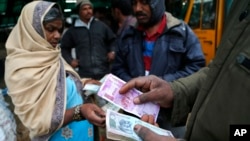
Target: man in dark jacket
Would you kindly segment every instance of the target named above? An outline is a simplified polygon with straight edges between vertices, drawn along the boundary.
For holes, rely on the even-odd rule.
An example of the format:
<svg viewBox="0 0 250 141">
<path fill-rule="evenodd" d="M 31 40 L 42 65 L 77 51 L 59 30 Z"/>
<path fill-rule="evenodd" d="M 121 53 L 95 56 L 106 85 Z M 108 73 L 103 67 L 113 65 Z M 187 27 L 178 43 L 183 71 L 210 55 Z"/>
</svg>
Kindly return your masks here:
<svg viewBox="0 0 250 141">
<path fill-rule="evenodd" d="M 116 53 L 116 57 L 111 72 L 125 81 L 128 81 L 134 77 L 143 76 L 150 74 L 153 74 L 167 81 L 172 81 L 189 75 L 199 70 L 200 68 L 205 66 L 205 59 L 198 39 L 189 27 L 185 23 L 174 17 L 169 13 L 165 12 L 165 0 L 131 0 L 134 14 L 138 22 L 136 25 L 130 27 L 119 37 L 118 46 Z M 169 121 L 163 121 L 163 119 L 170 119 L 171 110 L 161 108 L 158 120 L 159 126 L 172 131 L 175 136 L 182 137 L 184 133 L 184 128 L 172 128 Z"/>
<path fill-rule="evenodd" d="M 79 19 L 76 20 L 73 26 L 68 29 L 62 38 L 61 45 L 62 55 L 67 62 L 74 68 L 79 68 L 78 73 L 83 78 L 87 78 L 100 79 L 106 74 L 110 72 L 110 63 L 114 58 L 115 39 L 115 35 L 112 31 L 107 25 L 93 17 L 93 7 L 92 3 L 88 0 L 77 0 L 77 11 L 79 15 Z M 74 59 L 71 54 L 71 49 L 75 47 L 76 58 Z"/>
<path fill-rule="evenodd" d="M 158 103 L 163 107 L 172 107 L 172 113 L 171 122 L 174 124 L 185 124 L 189 114 L 191 111 L 187 126 L 187 130 L 185 138 L 188 141 L 250 141 L 249 137 L 250 131 L 249 127 L 250 123 L 250 114 L 249 110 L 250 104 L 250 48 L 249 46 L 250 42 L 249 38 L 250 26 L 250 0 L 242 0 L 240 1 L 234 0 L 224 29 L 222 39 L 215 56 L 211 64 L 195 73 L 185 78 L 182 78 L 170 83 L 153 76 L 143 77 L 137 78 L 128 82 L 119 92 L 124 93 L 133 87 L 142 88 L 149 91 L 134 100 L 136 104 L 144 103 L 149 101 Z M 135 126 L 136 133 L 145 141 L 171 141 L 175 140 L 174 138 L 159 136 L 148 129 L 140 126 Z M 244 133 L 239 135 L 236 130 L 246 129 Z"/>
</svg>

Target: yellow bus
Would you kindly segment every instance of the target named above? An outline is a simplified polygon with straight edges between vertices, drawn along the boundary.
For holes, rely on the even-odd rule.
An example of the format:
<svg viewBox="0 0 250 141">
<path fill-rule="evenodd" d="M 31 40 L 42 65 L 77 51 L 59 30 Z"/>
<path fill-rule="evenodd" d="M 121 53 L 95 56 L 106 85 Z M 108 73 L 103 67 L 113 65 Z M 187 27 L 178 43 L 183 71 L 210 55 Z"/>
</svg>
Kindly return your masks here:
<svg viewBox="0 0 250 141">
<path fill-rule="evenodd" d="M 199 39 L 201 43 L 204 54 L 206 58 L 206 62 L 207 64 L 212 60 L 215 55 L 216 49 L 218 45 L 220 42 L 223 29 L 224 21 L 233 0 L 166 0 L 166 10 L 172 13 L 173 15 L 182 19 L 191 27 Z"/>
</svg>

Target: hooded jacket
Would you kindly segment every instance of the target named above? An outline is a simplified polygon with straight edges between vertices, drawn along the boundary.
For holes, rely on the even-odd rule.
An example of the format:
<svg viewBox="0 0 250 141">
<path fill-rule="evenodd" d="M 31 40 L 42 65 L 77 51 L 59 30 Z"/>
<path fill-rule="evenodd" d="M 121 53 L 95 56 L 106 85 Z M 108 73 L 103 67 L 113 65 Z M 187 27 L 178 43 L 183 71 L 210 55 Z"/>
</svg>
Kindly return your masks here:
<svg viewBox="0 0 250 141">
<path fill-rule="evenodd" d="M 242 125 L 250 125 L 250 114 L 249 110 L 250 104 L 250 86 L 249 88 L 250 80 L 250 48 L 249 46 L 250 42 L 249 38 L 250 26 L 250 15 L 248 11 L 250 10 L 250 0 L 242 0 L 241 2 L 235 1 L 233 3 L 226 24 L 220 45 L 219 46 L 213 61 L 209 66 L 190 76 L 179 80 L 172 83 L 171 86 L 174 92 L 174 102 L 172 116 L 172 124 L 184 124 L 190 111 L 192 112 L 188 122 L 187 128 L 186 139 L 190 141 L 228 141 L 231 135 L 230 132 L 230 126 L 235 124 Z M 240 140 L 245 138 L 243 137 L 234 140 Z"/>
<path fill-rule="evenodd" d="M 149 26 L 151 26 L 155 24 L 160 21 L 165 12 L 165 0 L 148 0 L 149 5 L 151 10 L 152 15 L 150 21 L 148 22 Z"/>
<path fill-rule="evenodd" d="M 202 67 L 205 66 L 205 61 L 201 46 L 198 39 L 193 32 L 185 23 L 174 17 L 169 13 L 164 13 L 167 18 L 167 25 L 162 35 L 159 36 L 155 43 L 155 46 L 153 51 L 151 67 L 150 73 L 158 76 L 162 78 L 167 81 L 172 81 L 179 78 L 187 76 L 197 71 Z M 137 30 L 137 25 L 133 26 L 130 26 L 121 36 L 118 42 L 115 60 L 111 72 L 119 77 L 125 81 L 129 81 L 132 78 L 145 75 L 145 69 L 143 59 L 143 48 L 144 32 Z"/>
<path fill-rule="evenodd" d="M 205 61 L 204 57 L 199 40 L 198 39 L 190 28 L 182 21 L 174 17 L 169 13 L 165 12 L 164 4 L 164 0 L 148 0 L 151 10 L 151 17 L 147 25 L 139 25 L 146 28 L 160 22 L 164 15 L 166 18 L 166 25 L 164 30 L 162 34 L 155 40 L 151 61 L 151 66 L 149 74 L 153 74 L 167 81 L 172 81 L 177 79 L 183 77 L 187 76 L 199 70 L 200 68 L 205 66 Z M 129 81 L 132 78 L 145 75 L 145 69 L 143 57 L 145 35 L 144 31 L 138 29 L 138 22 L 134 26 L 130 26 L 127 30 L 123 32 L 118 41 L 116 56 L 111 72 L 117 76 L 125 81 Z M 160 127 L 172 131 L 175 136 L 182 137 L 183 135 L 184 129 L 180 128 L 179 129 L 170 127 L 171 109 L 165 109 L 161 108 L 157 121 Z"/>
</svg>

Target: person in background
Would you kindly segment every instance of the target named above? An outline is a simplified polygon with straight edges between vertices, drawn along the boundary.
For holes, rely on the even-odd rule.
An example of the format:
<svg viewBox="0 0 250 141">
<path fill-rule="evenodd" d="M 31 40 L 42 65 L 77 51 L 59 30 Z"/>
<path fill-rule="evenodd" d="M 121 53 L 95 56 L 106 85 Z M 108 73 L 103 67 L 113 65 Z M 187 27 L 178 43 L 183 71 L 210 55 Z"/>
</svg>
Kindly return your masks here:
<svg viewBox="0 0 250 141">
<path fill-rule="evenodd" d="M 193 32 L 191 28 L 182 21 L 174 17 L 169 13 L 165 11 L 165 0 L 130 0 L 133 10 L 134 15 L 138 22 L 133 26 L 129 26 L 127 30 L 119 37 L 118 42 L 115 60 L 111 72 L 125 81 L 128 81 L 135 77 L 142 76 L 146 76 L 150 74 L 153 74 L 167 81 L 173 81 L 179 78 L 187 76 L 197 71 L 201 68 L 205 66 L 205 61 L 200 42 Z M 157 121 L 160 127 L 172 131 L 175 136 L 182 137 L 185 131 L 185 127 L 172 127 L 170 123 L 171 109 L 165 108 L 161 108 Z"/>
<path fill-rule="evenodd" d="M 21 121 L 29 130 L 31 140 L 48 140 L 52 141 L 65 140 L 77 140 L 92 141 L 94 140 L 92 123 L 97 126 L 104 127 L 105 125 L 105 112 L 96 105 L 94 104 L 85 102 L 81 93 L 82 88 L 82 84 L 78 75 L 66 62 L 61 55 L 61 51 L 58 45 L 63 29 L 63 23 L 64 19 L 59 5 L 53 2 L 41 1 L 32 1 L 23 7 L 22 11 L 17 23 L 10 34 L 6 43 L 7 55 L 5 63 L 5 82 L 10 96 L 15 107 L 15 113 Z"/>
<path fill-rule="evenodd" d="M 172 109 L 171 122 L 176 125 L 182 125 L 186 123 L 188 115 L 190 115 L 187 125 L 187 129 L 185 137 L 186 141 L 218 141 L 241 140 L 249 140 L 249 133 L 242 135 L 237 134 L 236 129 L 249 129 L 250 121 L 250 114 L 249 110 L 250 104 L 250 86 L 250 50 L 249 46 L 250 42 L 249 38 L 250 20 L 250 14 L 248 13 L 250 1 L 248 0 L 242 0 L 239 4 L 238 0 L 233 2 L 224 30 L 221 42 L 219 46 L 214 59 L 208 66 L 189 76 L 172 82 L 167 82 L 155 76 L 140 77 L 130 81 L 120 90 L 120 93 L 125 93 L 132 88 L 142 89 L 145 93 L 134 99 L 134 103 L 139 104 L 151 101 L 158 103 L 163 107 L 168 107 Z M 162 141 L 172 141 L 177 139 L 158 135 L 146 128 L 139 125 L 135 126 L 135 132 L 145 141 L 159 140 Z M 147 116 L 143 119 L 148 120 Z"/>
<path fill-rule="evenodd" d="M 75 21 L 74 25 L 67 30 L 63 36 L 61 43 L 62 55 L 67 62 L 74 68 L 79 68 L 78 72 L 81 78 L 90 78 L 99 80 L 108 73 L 110 73 L 110 64 L 114 58 L 115 54 L 114 52 L 116 35 L 112 31 L 107 25 L 99 20 L 96 20 L 93 16 L 93 7 L 92 3 L 88 0 L 78 0 L 76 6 L 76 10 L 80 18 Z M 72 48 L 75 48 L 76 58 L 77 59 L 73 59 L 71 53 Z"/>
<path fill-rule="evenodd" d="M 114 19 L 117 23 L 118 25 L 118 29 L 116 33 L 118 37 L 130 26 L 134 26 L 136 22 L 136 18 L 132 15 L 132 8 L 131 4 L 129 0 L 111 0 L 111 7 L 112 15 Z"/>
<path fill-rule="evenodd" d="M 96 20 L 100 20 L 101 21 L 107 25 L 112 29 L 110 30 L 114 30 L 112 28 L 112 21 L 111 17 L 112 17 L 110 12 L 107 7 L 95 7 L 94 9 L 93 16 L 94 16 Z"/>
</svg>

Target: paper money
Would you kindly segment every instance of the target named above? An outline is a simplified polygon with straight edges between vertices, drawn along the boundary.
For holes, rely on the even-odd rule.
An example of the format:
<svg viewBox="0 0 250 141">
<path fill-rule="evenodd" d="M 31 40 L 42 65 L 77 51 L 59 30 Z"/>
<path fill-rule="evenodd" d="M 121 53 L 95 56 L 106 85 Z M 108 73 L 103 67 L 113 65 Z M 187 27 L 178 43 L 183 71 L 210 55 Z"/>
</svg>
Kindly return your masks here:
<svg viewBox="0 0 250 141">
<path fill-rule="evenodd" d="M 125 94 L 121 95 L 119 92 L 120 89 L 126 82 L 111 74 L 108 74 L 105 78 L 105 79 L 99 90 L 97 94 L 101 97 L 110 102 L 114 104 L 127 112 L 131 113 L 139 117 L 141 117 L 146 114 L 151 115 L 152 115 L 157 119 L 159 113 L 160 107 L 160 106 L 154 103 L 150 102 L 138 105 L 135 105 L 133 102 L 134 98 L 143 93 L 135 89 L 130 90 L 130 91 Z"/>
<path fill-rule="evenodd" d="M 120 109 L 119 107 L 109 102 L 108 103 L 101 107 L 106 113 L 108 109 L 114 111 L 118 112 Z"/>
<path fill-rule="evenodd" d="M 96 97 L 97 101 L 97 105 L 100 106 L 101 106 L 101 107 L 106 113 L 107 109 L 109 109 L 114 111 L 118 111 L 117 112 L 121 109 L 119 107 L 103 99 L 101 99 L 98 97 Z M 82 90 L 85 92 L 85 96 L 88 96 L 92 94 L 97 94 L 98 90 L 99 90 L 100 86 L 95 84 L 85 84 L 85 85 Z M 99 82 L 103 83 L 105 79 L 105 75 Z"/>
<path fill-rule="evenodd" d="M 90 96 L 88 95 L 96 94 L 98 91 L 100 87 L 99 85 L 93 84 L 85 84 L 85 85 L 82 90 L 84 91 L 85 96 Z"/>
<path fill-rule="evenodd" d="M 85 96 L 88 96 L 93 94 L 97 94 L 98 90 L 99 90 L 100 86 L 95 84 L 85 84 L 82 90 L 84 91 Z M 105 76 L 100 80 L 98 81 L 101 83 L 103 83 L 105 79 L 106 76 Z"/>
<path fill-rule="evenodd" d="M 85 90 L 92 91 L 93 93 L 97 93 L 100 87 L 99 85 L 93 84 L 85 84 L 84 88 L 82 89 Z"/>
<path fill-rule="evenodd" d="M 134 126 L 137 124 L 144 126 L 148 128 L 154 132 L 160 135 L 169 136 L 173 137 L 171 131 L 165 130 L 158 127 L 152 125 L 134 117 L 122 114 L 108 109 L 106 115 L 106 135 L 108 139 L 117 140 L 136 141 L 142 141 L 140 137 L 134 132 Z"/>
</svg>

